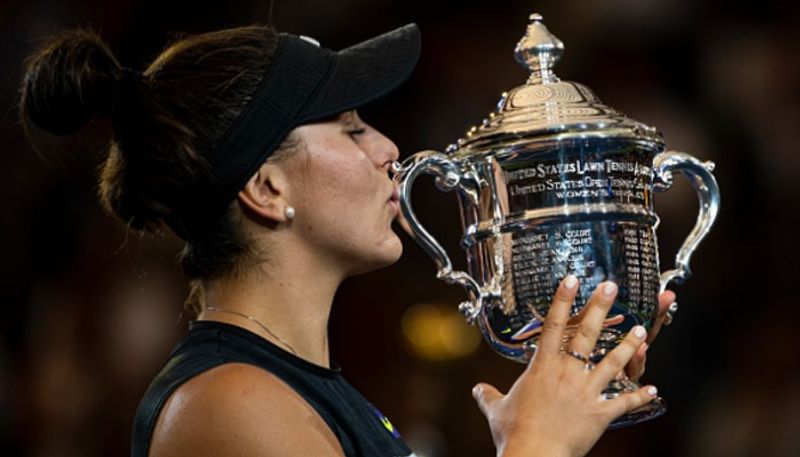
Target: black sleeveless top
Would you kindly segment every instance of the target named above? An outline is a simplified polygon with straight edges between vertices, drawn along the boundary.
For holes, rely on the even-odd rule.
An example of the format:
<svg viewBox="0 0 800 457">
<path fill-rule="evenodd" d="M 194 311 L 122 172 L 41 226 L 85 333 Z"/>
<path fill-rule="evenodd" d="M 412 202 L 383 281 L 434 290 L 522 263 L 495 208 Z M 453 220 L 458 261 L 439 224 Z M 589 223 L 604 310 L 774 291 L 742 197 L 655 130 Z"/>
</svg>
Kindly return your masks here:
<svg viewBox="0 0 800 457">
<path fill-rule="evenodd" d="M 304 360 L 289 353 L 256 334 L 237 326 L 211 321 L 196 321 L 191 323 L 189 333 L 173 350 L 165 366 L 152 382 L 140 403 L 135 416 L 132 443 L 132 457 L 147 457 L 149 450 L 150 440 L 160 411 L 167 398 L 182 384 L 198 374 L 223 364 L 234 362 L 251 364 L 270 372 L 289 385 L 315 409 L 337 437 L 346 456 L 409 457 L 414 456 L 391 423 L 343 378 L 338 367 L 327 369 Z"/>
</svg>

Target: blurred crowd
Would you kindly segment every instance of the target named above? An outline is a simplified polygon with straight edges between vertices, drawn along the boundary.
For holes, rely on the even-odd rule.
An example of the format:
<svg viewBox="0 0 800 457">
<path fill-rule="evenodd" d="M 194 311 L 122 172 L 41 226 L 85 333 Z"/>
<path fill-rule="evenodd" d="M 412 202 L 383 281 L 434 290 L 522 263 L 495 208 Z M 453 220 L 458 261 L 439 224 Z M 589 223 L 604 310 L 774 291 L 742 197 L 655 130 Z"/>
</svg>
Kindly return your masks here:
<svg viewBox="0 0 800 457">
<path fill-rule="evenodd" d="M 670 147 L 714 162 L 722 194 L 721 218 L 692 261 L 694 277 L 676 290 L 680 307 L 674 324 L 663 331 L 649 351 L 646 381 L 657 385 L 669 408 L 666 415 L 649 423 L 606 433 L 590 456 L 800 456 L 800 374 L 793 326 L 800 321 L 800 302 L 792 286 L 800 277 L 798 240 L 800 156 L 795 136 L 800 132 L 800 35 L 796 5 L 789 1 L 655 0 L 550 1 L 276 0 L 271 19 L 279 30 L 312 36 L 328 47 L 338 49 L 409 22 L 418 22 L 424 39 L 418 70 L 399 92 L 362 117 L 396 141 L 403 158 L 421 149 L 444 149 L 492 110 L 501 92 L 523 83 L 528 75 L 514 60 L 513 50 L 533 12 L 541 13 L 548 28 L 567 45 L 556 72 L 561 78 L 587 84 L 607 104 L 640 121 L 658 127 Z M 103 159 L 108 131 L 99 127 L 65 139 L 35 133 L 35 147 L 26 139 L 15 110 L 23 60 L 49 35 L 67 27 L 86 26 L 98 30 L 125 66 L 142 69 L 174 37 L 269 20 L 268 0 L 213 2 L 133 0 L 0 0 L 0 288 L 0 454 L 43 457 L 127 455 L 133 413 L 142 393 L 191 319 L 181 309 L 187 288 L 176 260 L 181 244 L 171 233 L 140 237 L 100 210 L 96 200 L 96 169 Z M 433 356 L 417 348 L 402 324 L 420 318 L 406 314 L 412 308 L 445 319 L 464 298 L 462 290 L 436 281 L 434 265 L 404 232 L 405 256 L 393 267 L 346 281 L 337 297 L 331 323 L 332 354 L 347 378 L 387 415 L 420 457 L 488 456 L 494 453 L 488 428 L 470 396 L 471 385 L 483 380 L 505 391 L 524 367 L 501 358 L 469 336 L 459 339 L 470 349 Z M 698 205 L 689 185 L 680 182 L 656 200 L 662 268 L 667 268 L 694 221 Z M 422 181 L 414 192 L 419 216 L 461 265 L 459 216 L 455 198 Z"/>
</svg>

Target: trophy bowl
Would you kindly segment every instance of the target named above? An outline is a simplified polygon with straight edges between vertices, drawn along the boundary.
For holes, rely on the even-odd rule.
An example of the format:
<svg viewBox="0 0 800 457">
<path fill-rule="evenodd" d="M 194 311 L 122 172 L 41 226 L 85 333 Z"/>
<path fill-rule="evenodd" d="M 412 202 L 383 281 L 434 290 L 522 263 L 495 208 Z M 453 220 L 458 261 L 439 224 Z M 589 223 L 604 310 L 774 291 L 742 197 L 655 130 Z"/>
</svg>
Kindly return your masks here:
<svg viewBox="0 0 800 457">
<path fill-rule="evenodd" d="M 527 83 L 503 94 L 495 111 L 444 152 L 422 151 L 406 159 L 396 171 L 400 189 L 400 205 L 404 228 L 435 262 L 439 279 L 464 287 L 469 298 L 458 306 L 469 323 L 477 323 L 490 346 L 502 356 L 526 364 L 533 356 L 555 290 L 566 275 L 573 274 L 581 281 L 564 345 L 577 329 L 581 311 L 598 283 L 608 280 L 616 283 L 620 289 L 590 359 L 597 364 L 636 324 L 652 329 L 658 310 L 658 294 L 672 281 L 679 283 L 690 276 L 689 259 L 716 219 L 720 197 L 711 162 L 702 162 L 687 153 L 666 150 L 664 139 L 656 129 L 629 118 L 602 103 L 592 91 L 581 84 L 560 80 L 552 71 L 565 46 L 546 29 L 539 14 L 533 14 L 525 35 L 516 47 L 516 59 L 531 70 Z M 449 256 L 435 238 L 420 224 L 412 208 L 410 194 L 415 181 L 420 175 L 432 175 L 439 190 L 456 192 L 464 232 L 460 242 L 466 254 L 468 271 L 453 270 Z M 698 194 L 699 213 L 694 227 L 679 250 L 674 269 L 660 272 L 656 233 L 660 221 L 653 208 L 653 195 L 671 188 L 675 172 L 685 176 Z M 610 425 L 613 429 L 662 415 L 666 407 L 660 397 L 645 407 L 621 417 Z M 639 389 L 636 383 L 620 375 L 602 394 L 608 398 Z M 670 309 L 668 321 L 677 309 Z"/>
</svg>

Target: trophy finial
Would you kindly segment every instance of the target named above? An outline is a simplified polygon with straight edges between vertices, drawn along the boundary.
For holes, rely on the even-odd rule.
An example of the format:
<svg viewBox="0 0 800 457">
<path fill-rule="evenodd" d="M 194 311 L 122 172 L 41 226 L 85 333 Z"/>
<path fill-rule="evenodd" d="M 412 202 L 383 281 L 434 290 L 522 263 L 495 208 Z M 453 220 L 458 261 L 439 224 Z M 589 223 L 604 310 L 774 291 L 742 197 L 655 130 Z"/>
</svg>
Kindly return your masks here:
<svg viewBox="0 0 800 457">
<path fill-rule="evenodd" d="M 557 37 L 550 33 L 543 23 L 543 18 L 540 14 L 534 13 L 529 16 L 530 22 L 527 28 L 525 36 L 519 41 L 515 50 L 515 55 L 518 62 L 531 70 L 529 84 L 542 83 L 540 84 L 554 83 L 559 81 L 558 77 L 551 71 L 564 52 L 564 45 Z"/>
</svg>

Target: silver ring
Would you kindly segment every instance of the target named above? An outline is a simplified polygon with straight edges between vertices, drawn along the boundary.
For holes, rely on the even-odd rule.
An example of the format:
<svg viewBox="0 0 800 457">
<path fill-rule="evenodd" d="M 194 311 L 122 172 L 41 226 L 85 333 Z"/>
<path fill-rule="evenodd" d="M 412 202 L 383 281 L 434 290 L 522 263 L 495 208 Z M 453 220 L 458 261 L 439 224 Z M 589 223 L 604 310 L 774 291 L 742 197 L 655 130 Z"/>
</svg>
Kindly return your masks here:
<svg viewBox="0 0 800 457">
<path fill-rule="evenodd" d="M 590 361 L 589 357 L 583 354 L 568 348 L 565 352 L 577 360 L 581 361 L 584 365 L 584 369 L 590 371 L 595 368 L 595 364 Z"/>
<path fill-rule="evenodd" d="M 663 325 L 666 326 L 670 325 L 673 321 L 674 317 L 674 315 L 678 310 L 678 303 L 676 302 L 672 302 L 674 303 L 670 304 L 667 310 Z"/>
<path fill-rule="evenodd" d="M 571 356 L 585 364 L 591 363 L 590 362 L 589 357 L 571 349 L 567 350 L 566 349 L 566 353 Z"/>
</svg>

